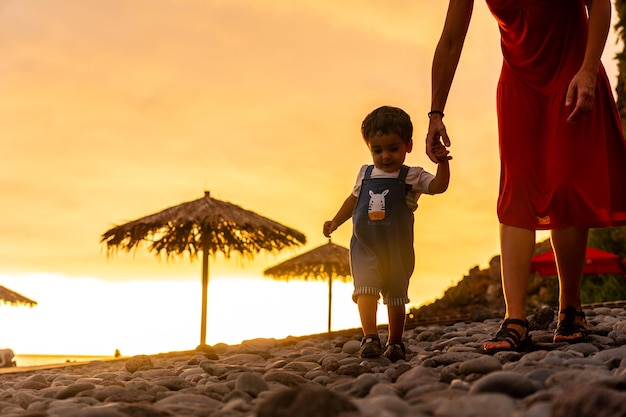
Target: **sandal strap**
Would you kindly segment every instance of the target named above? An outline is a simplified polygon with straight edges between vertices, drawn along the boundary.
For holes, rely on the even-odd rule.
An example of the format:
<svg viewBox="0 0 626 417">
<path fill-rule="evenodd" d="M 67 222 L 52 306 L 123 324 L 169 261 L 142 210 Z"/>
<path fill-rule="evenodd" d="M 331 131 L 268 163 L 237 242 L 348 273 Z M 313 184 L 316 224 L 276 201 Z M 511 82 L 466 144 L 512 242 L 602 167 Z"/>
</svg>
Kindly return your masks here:
<svg viewBox="0 0 626 417">
<path fill-rule="evenodd" d="M 569 321 L 574 322 L 576 316 L 577 317 L 582 317 L 584 320 L 586 316 L 583 310 L 577 312 L 576 308 L 570 305 L 571 306 L 568 306 L 564 309 L 559 311 L 559 314 L 564 314 L 565 316 L 564 321 Z"/>
<path fill-rule="evenodd" d="M 582 311 L 577 311 L 575 307 L 569 305 L 558 313 L 564 316 L 562 319 L 558 320 L 557 327 L 554 333 L 554 339 L 556 343 L 556 336 L 565 336 L 570 337 L 580 333 L 580 336 L 564 340 L 567 342 L 572 343 L 576 343 L 580 341 L 586 341 L 588 332 L 586 325 L 585 313 Z M 582 324 L 576 321 L 576 317 L 581 317 L 583 322 Z"/>
<path fill-rule="evenodd" d="M 522 334 L 517 330 L 513 328 L 509 328 L 508 325 L 511 324 L 518 325 L 524 328 L 526 334 L 525 339 L 528 335 L 528 323 L 526 320 L 516 319 L 506 319 L 504 320 L 494 338 L 488 341 L 504 341 L 508 342 L 512 346 L 518 346 L 522 340 Z"/>
<path fill-rule="evenodd" d="M 577 317 L 582 317 L 584 322 L 586 323 L 585 317 L 585 313 L 582 311 L 578 311 L 572 306 L 567 306 L 565 309 L 560 311 L 559 314 L 563 314 L 565 317 L 558 322 L 557 328 L 554 335 L 564 336 L 568 336 L 572 335 L 576 333 L 580 333 L 584 338 L 587 334 L 587 330 L 586 326 L 576 322 L 575 319 Z"/>
<path fill-rule="evenodd" d="M 586 327 L 577 323 L 563 320 L 559 323 L 555 332 L 555 335 L 568 336 L 572 335 L 576 333 L 581 333 L 584 337 L 587 333 Z"/>
<path fill-rule="evenodd" d="M 386 346 L 392 346 L 402 348 L 400 349 L 404 352 L 406 352 L 406 349 L 404 343 L 401 341 L 397 341 L 395 342 L 388 342 Z"/>
<path fill-rule="evenodd" d="M 365 343 L 378 342 L 380 345 L 380 339 L 378 335 L 374 334 L 367 334 L 362 338 L 361 342 L 361 346 L 365 344 Z"/>
<path fill-rule="evenodd" d="M 503 321 L 502 326 L 506 327 L 509 324 L 513 324 L 518 325 L 524 328 L 524 329 L 528 329 L 528 321 L 526 320 L 512 318 L 508 318 Z"/>
</svg>

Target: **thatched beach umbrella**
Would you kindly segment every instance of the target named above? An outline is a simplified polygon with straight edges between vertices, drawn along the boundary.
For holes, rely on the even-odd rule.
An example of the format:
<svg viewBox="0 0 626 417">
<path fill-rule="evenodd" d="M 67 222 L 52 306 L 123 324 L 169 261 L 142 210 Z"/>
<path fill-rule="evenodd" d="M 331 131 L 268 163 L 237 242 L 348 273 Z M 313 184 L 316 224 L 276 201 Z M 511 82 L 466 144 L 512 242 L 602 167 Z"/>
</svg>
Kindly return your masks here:
<svg viewBox="0 0 626 417">
<path fill-rule="evenodd" d="M 38 303 L 22 295 L 3 286 L 0 286 L 0 302 L 14 306 L 22 305 L 32 307 Z"/>
<path fill-rule="evenodd" d="M 199 199 L 177 205 L 156 213 L 110 229 L 102 235 L 101 242 L 106 243 L 108 254 L 121 248 L 127 252 L 138 247 L 143 242 L 147 242 L 149 251 L 168 256 L 182 256 L 187 252 L 192 260 L 197 258 L 198 253 L 202 253 L 202 306 L 200 348 L 206 345 L 206 328 L 209 264 L 208 260 L 209 254 L 214 255 L 221 252 L 227 259 L 234 253 L 249 258 L 261 251 L 276 252 L 290 246 L 295 246 L 306 242 L 305 236 L 300 232 L 233 204 L 211 198 L 209 192 L 205 190 L 205 196 Z"/>
<path fill-rule="evenodd" d="M 306 280 L 310 279 L 319 280 L 328 280 L 328 331 L 330 334 L 331 328 L 332 306 L 332 289 L 333 279 L 338 278 L 345 282 L 351 277 L 350 269 L 349 252 L 347 248 L 334 244 L 329 239 L 328 243 L 297 256 L 268 269 L 264 270 L 264 275 L 280 280 L 287 280 L 294 278 Z"/>
</svg>

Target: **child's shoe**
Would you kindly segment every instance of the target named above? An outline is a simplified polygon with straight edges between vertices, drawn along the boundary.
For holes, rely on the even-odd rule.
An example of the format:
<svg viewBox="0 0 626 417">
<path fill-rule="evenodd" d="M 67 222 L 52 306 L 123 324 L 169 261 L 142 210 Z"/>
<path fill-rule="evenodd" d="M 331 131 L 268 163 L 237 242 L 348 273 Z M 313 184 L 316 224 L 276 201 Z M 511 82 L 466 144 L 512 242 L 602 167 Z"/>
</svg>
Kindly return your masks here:
<svg viewBox="0 0 626 417">
<path fill-rule="evenodd" d="M 386 346 L 385 353 L 384 351 L 383 356 L 387 357 L 390 361 L 395 363 L 399 360 L 406 360 L 406 352 L 405 347 L 402 341 L 397 342 L 389 342 Z"/>
<path fill-rule="evenodd" d="M 361 342 L 361 346 L 358 353 L 361 358 L 376 358 L 381 356 L 382 350 L 379 337 L 375 334 L 367 334 L 362 338 Z"/>
</svg>

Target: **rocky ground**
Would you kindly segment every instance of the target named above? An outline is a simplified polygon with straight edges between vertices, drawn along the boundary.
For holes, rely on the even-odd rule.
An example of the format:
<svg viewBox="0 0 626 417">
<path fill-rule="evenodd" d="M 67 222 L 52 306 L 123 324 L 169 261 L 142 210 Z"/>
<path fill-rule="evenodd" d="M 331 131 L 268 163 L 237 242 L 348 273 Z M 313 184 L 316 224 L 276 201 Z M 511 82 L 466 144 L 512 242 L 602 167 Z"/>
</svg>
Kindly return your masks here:
<svg viewBox="0 0 626 417">
<path fill-rule="evenodd" d="M 207 416 L 216 417 L 273 417 L 288 416 L 311 417 L 354 416 L 373 417 L 504 417 L 605 417 L 626 416 L 626 311 L 622 308 L 595 307 L 586 309 L 591 334 L 587 343 L 571 345 L 551 343 L 555 319 L 554 311 L 545 308 L 530 317 L 534 347 L 527 353 L 499 353 L 493 356 L 481 354 L 479 348 L 498 328 L 499 320 L 418 327 L 406 331 L 405 340 L 409 353 L 407 360 L 392 363 L 385 358 L 364 360 L 357 357 L 360 335 L 358 331 L 279 340 L 256 339 L 234 346 L 216 345 L 213 352 L 178 352 L 23 371 L 6 371 L 0 375 L 0 416 L 127 417 Z M 387 333 L 380 331 L 383 342 Z"/>
</svg>

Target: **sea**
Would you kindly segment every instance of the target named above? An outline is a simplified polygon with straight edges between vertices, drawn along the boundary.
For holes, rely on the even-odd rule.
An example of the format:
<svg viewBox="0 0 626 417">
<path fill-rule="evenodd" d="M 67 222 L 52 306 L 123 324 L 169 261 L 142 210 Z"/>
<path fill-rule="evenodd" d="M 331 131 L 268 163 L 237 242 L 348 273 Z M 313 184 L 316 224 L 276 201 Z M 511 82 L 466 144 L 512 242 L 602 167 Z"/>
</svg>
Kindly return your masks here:
<svg viewBox="0 0 626 417">
<path fill-rule="evenodd" d="M 16 354 L 13 360 L 16 362 L 17 367 L 27 367 L 51 365 L 79 362 L 88 362 L 96 360 L 110 359 L 114 356 L 98 356 L 76 355 L 65 355 L 57 354 L 53 355 L 37 354 Z"/>
</svg>

